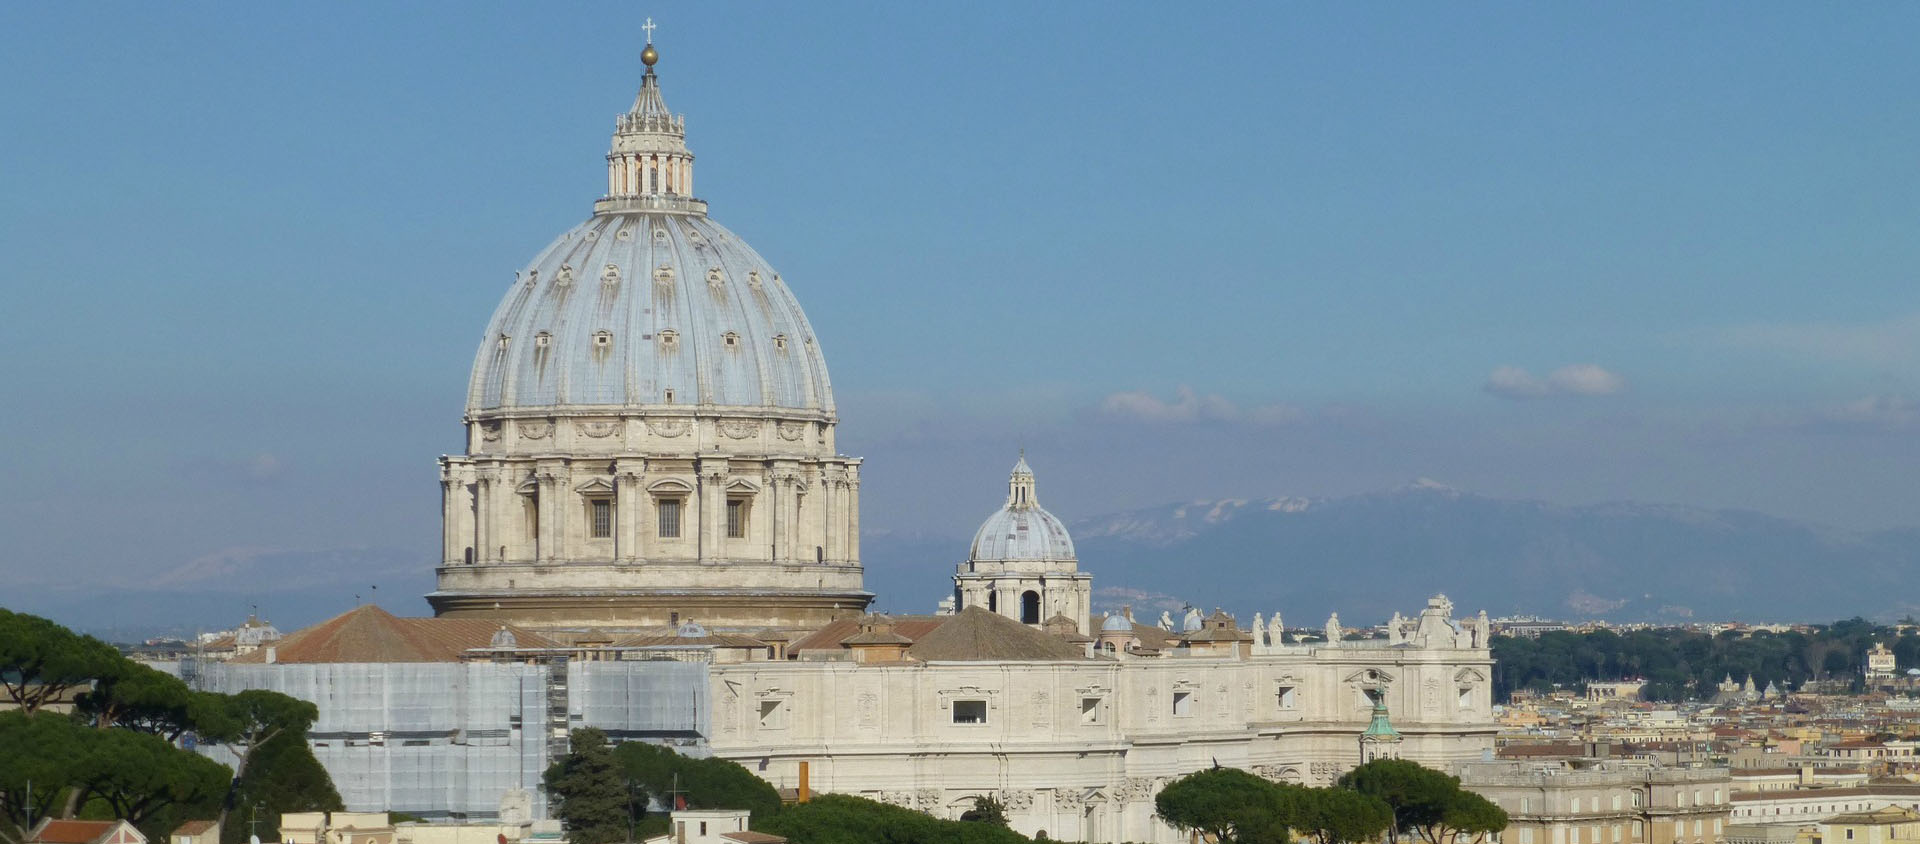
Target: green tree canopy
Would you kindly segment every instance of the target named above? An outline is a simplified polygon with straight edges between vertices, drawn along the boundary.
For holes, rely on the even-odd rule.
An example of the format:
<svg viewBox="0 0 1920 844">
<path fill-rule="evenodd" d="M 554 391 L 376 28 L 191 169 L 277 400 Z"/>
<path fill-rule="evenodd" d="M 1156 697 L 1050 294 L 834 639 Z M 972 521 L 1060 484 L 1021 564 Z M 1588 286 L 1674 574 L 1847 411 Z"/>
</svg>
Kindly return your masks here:
<svg viewBox="0 0 1920 844">
<path fill-rule="evenodd" d="M 280 841 L 279 818 L 287 812 L 339 811 L 346 807 L 327 773 L 314 755 L 304 733 L 285 732 L 263 743 L 249 766 L 249 773 L 237 786 L 232 804 L 235 808 L 258 806 L 259 832 L 262 841 Z M 222 844 L 241 844 L 251 832 L 248 825 L 235 822 L 222 827 Z"/>
<path fill-rule="evenodd" d="M 30 714 L 47 704 L 86 687 L 96 678 L 108 673 L 125 660 L 113 647 L 91 636 L 79 635 L 45 618 L 0 609 L 0 687 L 15 706 Z"/>
<path fill-rule="evenodd" d="M 1338 786 L 1379 800 L 1390 808 L 1393 832 L 1414 834 L 1429 844 L 1452 844 L 1458 836 L 1465 835 L 1471 839 L 1504 829 L 1507 819 L 1503 811 L 1480 796 L 1462 788 L 1458 778 L 1410 761 L 1382 759 L 1361 765 L 1340 778 Z"/>
<path fill-rule="evenodd" d="M 1289 825 L 1319 844 L 1357 844 L 1376 840 L 1394 824 L 1393 812 L 1387 804 L 1378 798 L 1354 790 L 1339 788 L 1310 788 L 1299 786 L 1275 786 L 1281 793 Z"/>
<path fill-rule="evenodd" d="M 848 795 L 824 794 L 806 803 L 787 807 L 763 821 L 756 820 L 754 829 L 784 836 L 795 844 L 1031 844 L 1029 839 L 1007 828 L 991 824 L 938 819 L 921 812 Z"/>
<path fill-rule="evenodd" d="M 569 841 L 579 844 L 603 844 L 625 840 L 628 834 L 627 785 L 603 732 L 594 728 L 583 728 L 572 731 L 570 753 L 546 771 L 544 781 L 550 798 L 556 805 L 554 811 L 567 830 Z"/>
<path fill-rule="evenodd" d="M 613 756 L 624 775 L 649 797 L 668 807 L 673 806 L 672 793 L 676 788 L 691 809 L 750 809 L 754 821 L 768 817 L 781 808 L 779 793 L 769 783 L 737 764 L 721 759 L 699 759 L 681 755 L 668 748 L 641 742 L 625 742 L 614 749 Z"/>
<path fill-rule="evenodd" d="M 19 710 L 0 714 L 0 840 L 21 841 L 26 837 L 29 806 L 33 818 L 82 814 L 127 819 L 151 838 L 162 837 L 171 830 L 170 824 L 192 813 L 204 817 L 216 810 L 231 775 L 227 767 L 154 735 L 119 729 L 96 729 L 67 717 L 44 711 L 31 715 Z"/>
<path fill-rule="evenodd" d="M 1288 830 L 1292 806 L 1286 802 L 1278 785 L 1242 770 L 1216 767 L 1191 774 L 1168 783 L 1155 797 L 1155 809 L 1160 818 L 1176 829 L 1210 836 L 1221 844 L 1291 844 Z"/>
<path fill-rule="evenodd" d="M 975 798 L 972 808 L 962 813 L 960 821 L 986 823 L 1008 828 L 1009 824 L 1002 803 L 990 796 L 980 796 Z"/>
</svg>

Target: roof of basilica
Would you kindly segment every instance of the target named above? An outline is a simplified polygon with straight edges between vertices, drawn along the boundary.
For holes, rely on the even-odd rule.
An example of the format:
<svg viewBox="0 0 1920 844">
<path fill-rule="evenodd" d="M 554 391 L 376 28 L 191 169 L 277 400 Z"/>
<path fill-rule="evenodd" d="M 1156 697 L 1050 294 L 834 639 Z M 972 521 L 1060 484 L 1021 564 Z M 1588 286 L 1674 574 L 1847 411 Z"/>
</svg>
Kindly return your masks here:
<svg viewBox="0 0 1920 844">
<path fill-rule="evenodd" d="M 288 634 L 273 645 L 273 663 L 353 663 L 450 662 L 460 660 L 469 650 L 487 648 L 502 626 L 490 620 L 474 619 L 396 617 L 375 605 L 363 605 L 326 621 Z M 530 630 L 508 626 L 520 648 L 552 648 L 558 644 Z M 268 663 L 267 647 L 233 658 L 234 663 Z"/>
<path fill-rule="evenodd" d="M 791 410 L 812 416 L 831 416 L 835 409 L 824 359 L 808 320 L 782 278 L 746 242 L 705 215 L 705 203 L 690 197 L 692 155 L 684 148 L 684 119 L 669 117 L 651 66 L 632 109 L 617 121 L 609 191 L 592 218 L 561 235 L 517 274 L 488 325 L 477 353 L 469 390 L 468 412 L 563 409 L 598 411 L 666 406 Z"/>
<path fill-rule="evenodd" d="M 906 656 L 919 661 L 1086 660 L 1085 649 L 1064 637 L 1039 630 L 979 607 L 970 607 L 952 616 L 890 616 L 882 638 L 863 631 L 863 619 L 842 619 L 828 624 L 790 645 L 789 652 L 842 652 L 846 644 L 911 643 Z"/>
</svg>

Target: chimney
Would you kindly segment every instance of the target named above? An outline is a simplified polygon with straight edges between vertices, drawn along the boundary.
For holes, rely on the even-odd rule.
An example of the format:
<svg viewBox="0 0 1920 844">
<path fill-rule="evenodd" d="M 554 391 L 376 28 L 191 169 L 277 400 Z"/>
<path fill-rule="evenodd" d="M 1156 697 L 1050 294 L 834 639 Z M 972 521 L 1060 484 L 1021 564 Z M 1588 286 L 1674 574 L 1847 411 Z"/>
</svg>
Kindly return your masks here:
<svg viewBox="0 0 1920 844">
<path fill-rule="evenodd" d="M 802 759 L 799 764 L 798 774 L 797 803 L 807 803 L 810 798 L 809 763 Z"/>
</svg>

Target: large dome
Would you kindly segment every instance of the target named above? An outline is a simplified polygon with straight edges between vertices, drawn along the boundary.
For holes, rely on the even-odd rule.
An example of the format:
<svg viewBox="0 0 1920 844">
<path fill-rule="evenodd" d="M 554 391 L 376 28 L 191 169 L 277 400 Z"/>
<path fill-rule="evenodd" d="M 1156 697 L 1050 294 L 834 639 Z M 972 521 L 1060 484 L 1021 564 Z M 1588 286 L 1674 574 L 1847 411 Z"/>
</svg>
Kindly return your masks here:
<svg viewBox="0 0 1920 844">
<path fill-rule="evenodd" d="M 659 53 L 649 44 L 642 56 L 647 68 L 632 108 L 617 116 L 608 155 L 606 192 L 593 204 L 593 216 L 556 239 L 518 272 L 484 332 L 468 384 L 466 453 L 441 457 L 443 552 L 430 602 L 439 616 L 478 618 L 541 630 L 562 638 L 596 636 L 601 629 L 672 631 L 695 619 L 708 630 L 810 629 L 867 608 L 859 550 L 860 460 L 837 452 L 835 403 L 817 338 L 780 275 L 736 235 L 707 217 L 707 202 L 696 198 L 684 118 L 667 110 L 654 69 Z"/>
<path fill-rule="evenodd" d="M 775 408 L 832 416 L 834 406 L 824 357 L 799 305 L 778 274 L 741 238 L 703 215 L 683 213 L 600 213 L 559 237 L 520 272 L 490 322 L 476 358 L 468 402 L 468 413 L 575 407 L 594 410 L 648 406 Z"/>
</svg>

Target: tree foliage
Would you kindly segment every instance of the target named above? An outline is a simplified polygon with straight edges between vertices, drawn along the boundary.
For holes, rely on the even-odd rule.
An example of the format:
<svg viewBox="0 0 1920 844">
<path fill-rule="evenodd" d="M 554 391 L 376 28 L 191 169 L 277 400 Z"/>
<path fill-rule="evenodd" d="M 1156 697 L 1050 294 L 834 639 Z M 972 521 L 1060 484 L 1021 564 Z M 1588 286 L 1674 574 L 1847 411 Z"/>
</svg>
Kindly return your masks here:
<svg viewBox="0 0 1920 844">
<path fill-rule="evenodd" d="M 0 609 L 0 685 L 18 709 L 0 714 L 0 842 L 23 840 L 27 818 L 88 816 L 126 818 L 156 841 L 182 820 L 225 815 L 238 794 L 284 811 L 339 807 L 338 794 L 306 744 L 306 731 L 319 714 L 312 704 L 270 691 L 249 691 L 228 695 L 194 691 L 177 678 L 125 658 L 109 645 L 39 617 Z M 179 745 L 190 733 L 201 741 L 226 744 L 240 757 L 238 772 Z M 47 705 L 72 697 L 76 716 L 53 713 Z"/>
<path fill-rule="evenodd" d="M 781 807 L 780 795 L 770 784 L 739 765 L 721 759 L 698 759 L 681 755 L 668 748 L 640 742 L 626 742 L 614 749 L 613 755 L 621 771 L 643 794 L 661 805 L 671 807 L 675 788 L 691 809 L 750 809 L 754 822 L 770 816 Z"/>
<path fill-rule="evenodd" d="M 1376 840 L 1393 825 L 1393 812 L 1381 799 L 1354 790 L 1335 788 L 1311 788 L 1289 785 L 1274 785 L 1281 794 L 1288 825 L 1319 844 L 1357 844 Z"/>
<path fill-rule="evenodd" d="M 1477 794 L 1462 788 L 1458 778 L 1405 760 L 1373 760 L 1343 775 L 1338 782 L 1338 787 L 1376 798 L 1390 808 L 1393 832 L 1414 835 L 1428 844 L 1451 844 L 1462 837 L 1472 841 L 1505 828 L 1507 821 L 1504 811 Z"/>
<path fill-rule="evenodd" d="M 960 821 L 986 823 L 1008 828 L 1009 823 L 1006 817 L 1003 805 L 996 799 L 990 796 L 980 796 L 975 798 L 972 808 L 962 813 Z"/>
<path fill-rule="evenodd" d="M 25 838 L 30 819 L 86 813 L 128 820 L 152 838 L 164 835 L 175 821 L 193 814 L 204 816 L 216 809 L 230 779 L 227 767 L 154 735 L 119 729 L 98 729 L 54 713 L 0 712 L 0 839 L 19 841 Z"/>
<path fill-rule="evenodd" d="M 1029 844 L 1029 839 L 1005 827 L 987 823 L 942 820 L 920 812 L 848 795 L 827 794 L 816 797 L 807 803 L 787 807 L 763 821 L 756 820 L 754 829 L 785 836 L 795 844 Z"/>
<path fill-rule="evenodd" d="M 569 754 L 546 771 L 544 781 L 556 815 L 564 824 L 570 841 L 579 844 L 606 844 L 627 838 L 628 824 L 626 782 L 602 731 L 594 728 L 583 728 L 572 731 Z"/>
<path fill-rule="evenodd" d="M 1666 701 L 1711 698 L 1727 675 L 1740 682 L 1750 675 L 1758 687 L 1773 683 L 1782 688 L 1795 688 L 1811 680 L 1840 680 L 1859 687 L 1865 652 L 1877 641 L 1892 649 L 1899 668 L 1920 667 L 1920 637 L 1854 618 L 1819 627 L 1808 633 L 1756 631 L 1745 636 L 1729 631 L 1716 636 L 1677 628 L 1633 631 L 1621 634 L 1605 630 L 1582 633 L 1555 631 L 1533 638 L 1495 636 L 1492 640 L 1496 700 L 1522 688 L 1545 692 L 1556 687 L 1580 690 L 1589 682 L 1637 678 L 1646 680 L 1643 698 Z"/>
<path fill-rule="evenodd" d="M 1289 844 L 1290 812 L 1299 807 L 1288 803 L 1276 784 L 1239 769 L 1217 767 L 1190 774 L 1168 783 L 1155 797 L 1155 810 L 1159 817 L 1175 828 L 1185 832 L 1197 832 L 1223 844 Z"/>
<path fill-rule="evenodd" d="M 0 609 L 0 687 L 15 706 L 30 714 L 83 688 L 125 660 L 113 647 L 93 637 L 79 635 L 45 618 Z"/>
<path fill-rule="evenodd" d="M 235 809 L 257 807 L 258 831 L 262 841 L 280 841 L 279 818 L 289 812 L 340 811 L 346 807 L 327 773 L 314 755 L 304 733 L 284 732 L 260 745 L 249 765 L 249 775 L 239 781 L 231 804 Z M 222 844 L 241 844 L 251 832 L 248 826 L 236 822 L 222 826 Z"/>
</svg>

